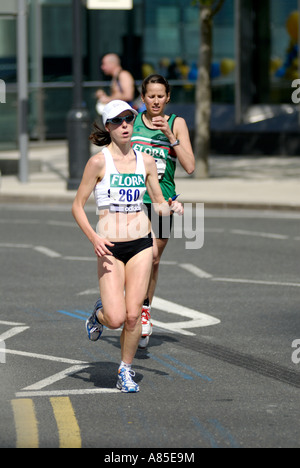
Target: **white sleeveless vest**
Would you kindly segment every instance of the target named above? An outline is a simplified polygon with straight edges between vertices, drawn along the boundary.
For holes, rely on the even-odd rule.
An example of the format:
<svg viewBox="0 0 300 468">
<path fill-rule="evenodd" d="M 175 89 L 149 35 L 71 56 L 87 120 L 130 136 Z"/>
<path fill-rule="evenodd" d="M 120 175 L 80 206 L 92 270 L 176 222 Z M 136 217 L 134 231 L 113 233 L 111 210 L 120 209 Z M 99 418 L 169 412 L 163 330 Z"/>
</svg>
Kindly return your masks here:
<svg viewBox="0 0 300 468">
<path fill-rule="evenodd" d="M 121 212 L 128 213 L 141 211 L 144 195 L 146 191 L 146 173 L 142 154 L 138 151 L 135 151 L 136 159 L 136 169 L 135 173 L 120 173 L 116 168 L 110 151 L 106 147 L 102 149 L 102 151 L 105 157 L 106 168 L 105 177 L 94 187 L 94 196 L 98 210 L 108 209 L 113 212 Z"/>
</svg>

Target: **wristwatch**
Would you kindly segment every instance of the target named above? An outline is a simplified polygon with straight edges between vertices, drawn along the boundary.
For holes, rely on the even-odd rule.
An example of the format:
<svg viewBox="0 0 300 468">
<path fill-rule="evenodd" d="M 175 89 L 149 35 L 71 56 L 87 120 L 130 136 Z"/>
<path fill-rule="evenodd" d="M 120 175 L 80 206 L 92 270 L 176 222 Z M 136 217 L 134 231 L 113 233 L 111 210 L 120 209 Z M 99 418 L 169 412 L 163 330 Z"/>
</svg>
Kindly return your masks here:
<svg viewBox="0 0 300 468">
<path fill-rule="evenodd" d="M 172 144 L 169 145 L 172 147 L 174 147 L 179 145 L 180 143 L 180 142 L 177 138 L 176 141 Z"/>
</svg>

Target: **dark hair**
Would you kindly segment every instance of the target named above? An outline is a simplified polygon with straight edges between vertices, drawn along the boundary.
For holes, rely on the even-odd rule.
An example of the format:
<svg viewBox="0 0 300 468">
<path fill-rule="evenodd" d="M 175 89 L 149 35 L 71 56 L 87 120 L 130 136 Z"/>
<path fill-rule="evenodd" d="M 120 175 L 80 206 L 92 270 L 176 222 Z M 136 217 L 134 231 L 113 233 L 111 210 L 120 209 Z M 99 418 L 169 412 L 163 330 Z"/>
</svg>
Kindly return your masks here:
<svg viewBox="0 0 300 468">
<path fill-rule="evenodd" d="M 99 146 L 105 146 L 110 144 L 111 142 L 111 137 L 109 132 L 104 129 L 102 129 L 95 121 L 94 123 L 94 127 L 95 131 L 90 134 L 89 140 L 91 140 L 94 145 Z"/>
<path fill-rule="evenodd" d="M 145 78 L 142 84 L 141 93 L 142 96 L 146 96 L 145 95 L 147 91 L 147 85 L 151 83 L 156 83 L 161 84 L 165 86 L 167 96 L 171 92 L 171 88 L 167 80 L 162 75 L 156 74 L 152 74 Z"/>
</svg>

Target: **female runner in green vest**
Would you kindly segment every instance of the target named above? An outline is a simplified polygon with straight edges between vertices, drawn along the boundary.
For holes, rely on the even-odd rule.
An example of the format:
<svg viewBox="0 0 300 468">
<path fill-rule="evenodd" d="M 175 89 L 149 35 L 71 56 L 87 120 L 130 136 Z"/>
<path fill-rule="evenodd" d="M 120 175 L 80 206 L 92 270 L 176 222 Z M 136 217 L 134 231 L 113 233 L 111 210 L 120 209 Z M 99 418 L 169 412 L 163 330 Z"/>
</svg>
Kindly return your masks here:
<svg viewBox="0 0 300 468">
<path fill-rule="evenodd" d="M 195 160 L 187 126 L 184 119 L 175 115 L 165 115 L 165 109 L 170 100 L 170 86 L 168 82 L 163 76 L 155 74 L 146 78 L 142 85 L 141 97 L 146 107 L 146 111 L 138 115 L 135 121 L 132 139 L 132 148 L 147 153 L 155 159 L 160 185 L 165 200 L 176 197 L 175 183 L 174 179 L 177 159 L 188 174 L 192 174 L 195 168 Z M 150 309 L 156 287 L 160 260 L 169 239 L 172 222 L 172 214 L 168 220 L 164 217 L 157 216 L 151 206 L 151 200 L 147 191 L 144 198 L 152 225 L 152 229 L 156 237 L 158 254 L 153 264 L 152 274 L 142 314 L 142 323 L 143 327 L 140 348 L 146 347 L 152 331 Z"/>
</svg>

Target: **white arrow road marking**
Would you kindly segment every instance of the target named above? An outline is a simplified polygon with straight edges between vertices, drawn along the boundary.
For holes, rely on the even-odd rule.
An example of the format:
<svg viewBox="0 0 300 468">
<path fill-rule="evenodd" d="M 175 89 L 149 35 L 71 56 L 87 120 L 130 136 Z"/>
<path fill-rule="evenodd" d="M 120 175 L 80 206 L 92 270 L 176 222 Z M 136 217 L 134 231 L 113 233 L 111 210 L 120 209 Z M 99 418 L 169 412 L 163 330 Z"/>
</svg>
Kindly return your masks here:
<svg viewBox="0 0 300 468">
<path fill-rule="evenodd" d="M 31 327 L 25 326 L 21 327 L 16 327 L 12 328 L 9 330 L 5 332 L 0 335 L 0 341 L 5 341 L 10 338 L 30 328 Z"/>
<path fill-rule="evenodd" d="M 152 305 L 153 308 L 169 313 L 192 319 L 190 321 L 178 322 L 162 322 L 152 319 L 152 325 L 186 335 L 193 336 L 196 334 L 185 330 L 191 328 L 205 327 L 215 325 L 220 323 L 220 320 L 212 316 L 180 305 L 176 303 L 156 297 L 154 297 Z M 184 268 L 193 273 L 195 273 L 203 278 L 211 278 L 211 275 L 195 267 L 195 270 L 191 271 L 191 264 L 184 264 Z M 99 293 L 99 288 L 89 289 L 78 293 L 78 295 L 90 295 Z"/>
<path fill-rule="evenodd" d="M 24 323 L 20 323 L 7 321 L 2 321 L 1 319 L 0 324 L 1 325 L 6 325 L 10 326 L 8 325 L 15 326 L 21 326 L 24 325 L 22 326 L 26 325 Z"/>
<path fill-rule="evenodd" d="M 53 356 L 46 355 L 33 353 L 29 352 L 21 351 L 16 350 L 6 349 L 6 353 L 10 354 L 39 359 L 57 362 L 76 365 L 74 364 L 87 364 L 87 362 L 83 361 L 74 360 L 66 358 L 64 358 Z"/>
<path fill-rule="evenodd" d="M 86 365 L 76 365 L 66 369 L 49 377 L 38 382 L 23 389 L 25 391 L 40 390 L 56 382 L 65 378 L 90 366 L 89 364 L 84 364 Z"/>
<path fill-rule="evenodd" d="M 180 305 L 160 298 L 154 297 L 152 307 L 169 313 L 179 315 L 191 319 L 190 321 L 176 322 L 167 322 L 169 323 L 161 322 L 156 320 L 152 320 L 152 323 L 158 327 L 173 331 L 185 335 L 193 336 L 196 334 L 185 330 L 188 328 L 192 328 L 205 327 L 218 324 L 220 320 L 209 315 L 203 313 Z"/>
<path fill-rule="evenodd" d="M 20 323 L 4 321 L 0 321 L 0 325 L 10 326 L 14 324 L 13 328 L 10 329 L 0 335 L 0 363 L 5 365 L 6 361 L 6 356 L 7 352 L 6 347 L 6 341 L 10 338 L 17 335 L 30 328 L 30 327 Z"/>
<path fill-rule="evenodd" d="M 20 333 L 21 333 L 31 327 L 27 326 L 24 325 L 26 324 L 13 322 L 7 321 L 0 321 L 0 325 L 10 326 L 14 326 L 11 329 L 4 332 L 0 335 L 0 341 L 4 341 Z"/>
<path fill-rule="evenodd" d="M 78 395 L 97 393 L 120 393 L 119 389 L 113 388 L 84 389 L 72 390 L 64 390 L 42 391 L 42 389 L 65 378 L 91 366 L 88 362 L 48 355 L 34 353 L 10 349 L 0 346 L 0 363 L 5 363 L 5 360 L 1 358 L 1 355 L 11 354 L 25 357 L 51 361 L 68 364 L 72 365 L 64 370 L 39 381 L 27 387 L 16 393 L 17 398 L 25 397 L 42 396 Z M 30 328 L 30 327 L 20 323 L 5 321 L 0 321 L 0 325 L 10 326 L 11 325 L 17 325 L 0 335 L 0 345 L 6 340 Z"/>
</svg>

